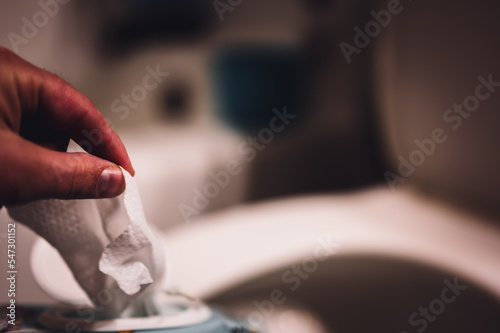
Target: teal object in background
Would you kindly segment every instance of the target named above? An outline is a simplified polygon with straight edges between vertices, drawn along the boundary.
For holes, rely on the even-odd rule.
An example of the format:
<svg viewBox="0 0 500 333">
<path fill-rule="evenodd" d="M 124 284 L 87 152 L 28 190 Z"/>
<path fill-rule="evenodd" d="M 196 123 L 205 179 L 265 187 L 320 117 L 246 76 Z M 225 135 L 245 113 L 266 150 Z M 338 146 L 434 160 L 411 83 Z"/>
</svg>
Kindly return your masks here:
<svg viewBox="0 0 500 333">
<path fill-rule="evenodd" d="M 258 331 L 249 328 L 241 322 L 230 318 L 218 311 L 212 310 L 212 314 L 210 318 L 203 322 L 196 324 L 180 327 L 164 329 L 157 329 L 135 330 L 132 332 L 143 333 L 257 333 Z M 44 327 L 37 323 L 37 318 L 48 308 L 44 306 L 29 306 L 25 307 L 21 307 L 17 309 L 17 318 L 23 318 L 17 321 L 18 324 L 15 330 L 9 331 L 14 333 L 17 331 L 25 332 L 30 331 L 44 333 L 55 333 L 64 332 L 64 330 L 57 330 L 45 329 Z M 86 333 L 86 331 L 78 331 L 73 332 Z M 114 333 L 115 331 L 108 331 Z"/>
<path fill-rule="evenodd" d="M 269 127 L 269 121 L 273 116 L 272 109 L 276 108 L 280 110 L 286 106 L 289 111 L 294 114 L 300 114 L 304 100 L 304 76 L 302 56 L 299 49 L 292 47 L 265 45 L 236 45 L 223 48 L 216 54 L 212 64 L 212 77 L 217 106 L 217 112 L 222 121 L 231 127 L 246 133 L 254 133 L 265 127 Z"/>
</svg>

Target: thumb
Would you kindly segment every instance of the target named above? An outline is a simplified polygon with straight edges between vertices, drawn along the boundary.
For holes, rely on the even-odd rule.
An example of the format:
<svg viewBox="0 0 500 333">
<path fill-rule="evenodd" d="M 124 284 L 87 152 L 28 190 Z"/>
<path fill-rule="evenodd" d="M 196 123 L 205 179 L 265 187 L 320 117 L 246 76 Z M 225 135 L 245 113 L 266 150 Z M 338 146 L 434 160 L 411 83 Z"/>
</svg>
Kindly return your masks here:
<svg viewBox="0 0 500 333">
<path fill-rule="evenodd" d="M 121 168 L 115 164 L 86 153 L 56 153 L 53 159 L 44 158 L 45 168 L 47 173 L 52 172 L 57 179 L 52 179 L 45 183 L 46 194 L 52 197 L 67 199 L 96 198 L 107 198 L 117 196 L 123 192 L 125 188 L 125 179 Z"/>
<path fill-rule="evenodd" d="M 122 193 L 125 188 L 125 180 L 121 169 L 115 164 L 111 162 L 86 153 L 67 153 L 50 150 L 18 137 L 18 140 L 10 140 L 8 152 L 4 151 L 7 163 L 0 164 L 0 183 L 4 183 L 0 190 L 0 202 L 11 204 L 16 204 L 34 200 L 51 198 L 66 199 L 100 198 L 113 197 Z"/>
</svg>

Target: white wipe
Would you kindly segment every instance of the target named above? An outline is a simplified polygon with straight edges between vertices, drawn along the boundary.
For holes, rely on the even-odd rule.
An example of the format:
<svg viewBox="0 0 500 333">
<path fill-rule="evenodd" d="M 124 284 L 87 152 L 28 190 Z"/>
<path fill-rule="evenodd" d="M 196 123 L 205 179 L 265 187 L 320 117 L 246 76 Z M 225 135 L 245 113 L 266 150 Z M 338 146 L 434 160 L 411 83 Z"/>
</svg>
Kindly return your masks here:
<svg viewBox="0 0 500 333">
<path fill-rule="evenodd" d="M 126 183 L 126 191 L 117 198 L 93 200 L 41 200 L 24 205 L 8 207 L 9 215 L 18 222 L 25 224 L 50 243 L 62 256 L 76 280 L 97 308 L 106 316 L 116 316 L 129 306 L 132 302 L 144 289 L 152 284 L 160 285 L 165 271 L 165 248 L 149 227 L 145 219 L 139 194 L 134 178 L 126 171 L 122 169 Z"/>
</svg>

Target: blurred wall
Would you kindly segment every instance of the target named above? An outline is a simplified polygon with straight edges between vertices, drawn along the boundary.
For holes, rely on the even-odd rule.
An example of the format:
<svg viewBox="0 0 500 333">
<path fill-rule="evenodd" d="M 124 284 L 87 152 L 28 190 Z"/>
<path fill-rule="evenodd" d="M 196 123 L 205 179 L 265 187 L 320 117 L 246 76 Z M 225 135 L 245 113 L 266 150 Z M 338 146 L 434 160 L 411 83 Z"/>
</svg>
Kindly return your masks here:
<svg viewBox="0 0 500 333">
<path fill-rule="evenodd" d="M 304 96 L 305 101 L 299 110 L 289 109 L 290 113 L 298 113 L 294 126 L 287 129 L 261 151 L 257 157 L 252 168 L 249 183 L 248 196 L 249 200 L 259 200 L 271 197 L 328 191 L 348 190 L 380 182 L 382 177 L 383 162 L 380 157 L 379 144 L 379 129 L 375 119 L 370 83 L 371 79 L 370 62 L 372 52 L 371 48 L 355 56 L 352 62 L 347 61 L 339 46 L 342 41 L 352 40 L 353 28 L 365 22 L 373 5 L 373 1 L 299 1 L 302 18 L 297 42 L 303 53 L 303 79 L 300 83 L 300 91 Z"/>
<path fill-rule="evenodd" d="M 401 2 L 404 8 L 400 14 L 393 16 L 392 21 L 378 40 L 377 55 L 374 65 L 375 75 L 374 88 L 378 93 L 378 108 L 383 127 L 386 156 L 390 162 L 389 171 L 402 177 L 393 182 L 396 190 L 399 186 L 410 184 L 421 190 L 473 209 L 500 217 L 500 153 L 500 89 L 500 50 L 498 38 L 500 34 L 499 5 L 495 2 L 483 0 L 473 2 L 464 0 L 458 1 L 445 0 L 441 1 L 420 0 L 411 2 Z M 384 8 L 387 2 L 379 1 L 378 8 Z M 489 84 L 485 87 L 484 80 L 498 82 Z M 437 137 L 439 142 L 433 139 L 433 130 Z M 414 140 L 419 140 L 420 146 Z"/>
</svg>

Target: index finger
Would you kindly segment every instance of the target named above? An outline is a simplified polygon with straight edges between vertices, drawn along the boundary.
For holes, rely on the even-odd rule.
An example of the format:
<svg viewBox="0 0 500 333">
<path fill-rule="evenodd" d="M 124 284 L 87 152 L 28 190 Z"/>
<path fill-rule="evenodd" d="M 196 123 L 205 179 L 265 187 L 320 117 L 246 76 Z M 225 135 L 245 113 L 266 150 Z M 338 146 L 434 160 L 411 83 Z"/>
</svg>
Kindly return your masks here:
<svg viewBox="0 0 500 333">
<path fill-rule="evenodd" d="M 67 82 L 55 75 L 43 71 L 34 82 L 38 100 L 38 105 L 37 112 L 43 112 L 43 115 L 49 125 L 55 129 L 66 133 L 87 152 L 115 163 L 121 166 L 133 175 L 135 173 L 128 155 L 124 146 L 120 138 L 113 130 L 99 111 L 87 97 L 75 89 Z"/>
</svg>

